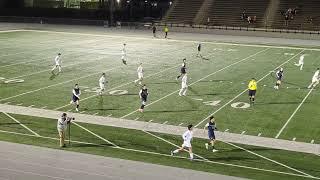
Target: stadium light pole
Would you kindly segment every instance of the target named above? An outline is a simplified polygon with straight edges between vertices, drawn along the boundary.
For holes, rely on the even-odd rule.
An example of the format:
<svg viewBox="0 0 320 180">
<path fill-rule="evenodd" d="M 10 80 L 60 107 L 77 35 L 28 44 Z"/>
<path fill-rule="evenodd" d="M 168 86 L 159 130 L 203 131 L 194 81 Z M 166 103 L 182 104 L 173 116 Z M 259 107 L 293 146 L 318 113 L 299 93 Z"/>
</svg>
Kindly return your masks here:
<svg viewBox="0 0 320 180">
<path fill-rule="evenodd" d="M 114 0 L 109 0 L 109 26 L 113 26 L 114 22 L 113 24 L 114 18 L 114 13 L 113 15 L 114 11 Z"/>
</svg>

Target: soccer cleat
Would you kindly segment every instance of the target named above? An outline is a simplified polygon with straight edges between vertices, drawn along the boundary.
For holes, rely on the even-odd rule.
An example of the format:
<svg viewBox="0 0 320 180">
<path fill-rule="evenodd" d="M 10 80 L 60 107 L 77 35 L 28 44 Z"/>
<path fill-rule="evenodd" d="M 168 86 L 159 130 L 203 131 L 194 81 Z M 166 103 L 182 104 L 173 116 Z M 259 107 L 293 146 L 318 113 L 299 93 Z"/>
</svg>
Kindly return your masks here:
<svg viewBox="0 0 320 180">
<path fill-rule="evenodd" d="M 205 143 L 205 146 L 208 151 L 209 147 L 208 143 Z"/>
<path fill-rule="evenodd" d="M 77 107 L 76 109 L 77 113 L 79 110 Z"/>
<path fill-rule="evenodd" d="M 213 153 L 218 151 L 219 150 L 213 149 L 212 151 Z"/>
</svg>

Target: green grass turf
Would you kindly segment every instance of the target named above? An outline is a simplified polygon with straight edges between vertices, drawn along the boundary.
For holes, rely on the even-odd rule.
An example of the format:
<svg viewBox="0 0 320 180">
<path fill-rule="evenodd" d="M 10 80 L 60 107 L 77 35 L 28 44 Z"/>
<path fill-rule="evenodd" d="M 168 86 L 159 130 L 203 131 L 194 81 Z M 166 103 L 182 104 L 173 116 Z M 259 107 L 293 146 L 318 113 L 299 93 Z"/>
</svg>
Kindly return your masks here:
<svg viewBox="0 0 320 180">
<path fill-rule="evenodd" d="M 0 53 L 0 65 L 1 77 L 8 79 L 23 79 L 24 83 L 0 83 L 0 103 L 21 104 L 26 107 L 32 105 L 39 108 L 45 106 L 49 109 L 55 109 L 66 105 L 70 102 L 72 88 L 75 83 L 79 83 L 82 89 L 81 103 L 80 110 L 91 115 L 97 113 L 102 116 L 122 117 L 136 110 L 141 105 L 138 95 L 139 87 L 134 85 L 133 81 L 137 78 L 136 71 L 139 62 L 143 62 L 145 71 L 145 81 L 150 92 L 149 105 L 144 114 L 133 113 L 125 119 L 135 119 L 160 123 L 166 122 L 173 125 L 186 124 L 191 123 L 196 124 L 202 121 L 205 117 L 214 112 L 247 88 L 247 84 L 251 77 L 258 79 L 263 77 L 276 67 L 299 53 L 301 49 L 271 48 L 234 45 L 217 44 L 208 42 L 203 44 L 203 54 L 208 60 L 196 58 L 196 43 L 192 42 L 164 40 L 117 36 L 106 36 L 102 37 L 73 34 L 59 34 L 44 32 L 14 32 L 10 33 L 0 33 L 0 47 L 4 48 Z M 305 66 L 301 72 L 293 63 L 298 61 L 299 55 L 283 65 L 285 71 L 284 82 L 279 91 L 273 89 L 275 82 L 274 73 L 267 76 L 259 83 L 255 106 L 245 109 L 236 109 L 228 105 L 223 108 L 216 113 L 218 124 L 220 130 L 229 129 L 229 132 L 238 133 L 245 131 L 245 134 L 269 137 L 275 137 L 279 131 L 309 91 L 305 87 L 309 84 L 314 71 L 320 64 L 319 58 L 320 52 L 306 49 Z M 290 122 L 279 138 L 290 140 L 294 138 L 298 141 L 319 143 L 320 127 L 318 120 L 319 114 L 316 109 L 320 98 L 317 88 L 310 96 Z M 187 97 L 179 97 L 177 91 L 180 87 L 180 82 L 174 79 L 178 75 L 181 59 L 187 57 L 189 84 L 194 83 L 189 88 Z M 98 86 L 98 78 L 102 72 L 106 72 L 108 81 L 107 90 L 127 90 L 128 94 L 118 96 L 106 94 L 98 98 L 92 90 Z M 55 76 L 50 73 L 56 52 L 62 52 L 63 73 Z M 127 43 L 128 65 L 122 65 L 120 58 L 121 54 L 122 43 Z M 248 102 L 247 92 L 234 100 L 231 104 L 237 102 Z M 210 101 L 221 101 L 218 105 L 212 107 L 203 103 Z M 74 110 L 74 106 L 67 106 L 59 109 L 65 111 Z M 253 55 L 263 50 L 266 51 Z"/>
<path fill-rule="evenodd" d="M 186 159 L 173 158 L 169 156 L 152 155 L 146 153 L 115 149 L 109 144 L 76 126 L 72 124 L 71 129 L 71 139 L 75 141 L 80 141 L 93 143 L 98 145 L 90 145 L 74 143 L 63 150 L 65 150 L 111 157 L 141 161 L 151 163 L 191 169 L 254 179 L 304 179 L 301 177 L 280 174 L 272 172 L 266 172 L 236 167 L 195 161 L 191 162 Z M 125 148 L 164 154 L 168 154 L 171 150 L 175 149 L 175 147 L 142 131 L 134 130 L 89 124 L 79 123 L 86 128 L 121 147 Z M 193 149 L 195 153 L 211 161 L 230 164 L 284 172 L 289 173 L 295 173 L 294 171 L 258 157 L 247 152 L 219 141 L 215 147 L 220 150 L 215 153 L 208 151 L 204 148 L 205 139 L 193 139 Z M 315 176 L 320 176 L 319 165 L 319 161 L 314 161 L 315 158 L 320 158 L 315 155 L 272 149 L 243 145 L 237 145 L 254 152 L 297 169 Z M 35 117 L 10 114 L 15 118 L 42 136 L 48 137 L 57 138 L 56 121 L 57 120 Z M 58 148 L 58 141 L 47 139 L 20 135 L 16 135 L 0 132 L 0 140 L 33 145 L 52 148 Z M 157 133 L 154 134 L 175 144 L 181 144 L 181 137 Z M 29 134 L 25 129 L 17 128 L 13 124 L 11 130 L 6 126 L 0 125 L 0 130 Z M 1 124 L 5 123 L 14 122 L 2 113 L 1 113 L 0 120 Z M 187 153 L 183 153 L 178 156 L 188 157 Z"/>
</svg>

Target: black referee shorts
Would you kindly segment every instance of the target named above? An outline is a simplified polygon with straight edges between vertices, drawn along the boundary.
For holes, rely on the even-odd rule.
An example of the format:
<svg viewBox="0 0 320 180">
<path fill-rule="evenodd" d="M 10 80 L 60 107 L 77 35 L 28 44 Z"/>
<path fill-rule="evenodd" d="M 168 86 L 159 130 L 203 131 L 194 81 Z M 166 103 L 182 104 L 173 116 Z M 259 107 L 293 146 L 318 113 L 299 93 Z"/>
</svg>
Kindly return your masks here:
<svg viewBox="0 0 320 180">
<path fill-rule="evenodd" d="M 256 90 L 249 90 L 249 96 L 255 96 L 256 92 Z"/>
</svg>

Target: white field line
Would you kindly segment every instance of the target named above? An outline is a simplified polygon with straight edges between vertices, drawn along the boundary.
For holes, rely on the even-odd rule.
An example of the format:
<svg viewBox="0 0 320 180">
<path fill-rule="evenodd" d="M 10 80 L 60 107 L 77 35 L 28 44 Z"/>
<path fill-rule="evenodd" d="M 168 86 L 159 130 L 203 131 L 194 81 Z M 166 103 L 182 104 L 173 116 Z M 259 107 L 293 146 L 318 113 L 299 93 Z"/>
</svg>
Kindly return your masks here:
<svg viewBox="0 0 320 180">
<path fill-rule="evenodd" d="M 100 139 L 108 143 L 109 144 L 110 144 L 116 147 L 120 147 L 110 141 L 106 139 L 91 131 L 86 128 L 75 122 L 72 122 L 72 124 L 74 124 L 84 130 L 95 136 Z"/>
<path fill-rule="evenodd" d="M 230 67 L 238 64 L 249 59 L 254 56 L 268 50 L 271 48 L 267 48 L 265 49 L 260 51 L 247 57 L 226 66 L 214 72 L 209 74 L 202 78 L 201 78 L 194 82 L 188 85 L 188 87 L 189 87 L 211 76 L 224 70 L 229 68 Z M 146 105 L 146 107 L 147 107 L 160 101 L 178 92 L 179 90 L 179 89 L 167 94 L 167 95 L 160 98 Z M 130 116 L 132 114 L 133 114 L 139 110 L 135 110 L 121 117 L 122 118 L 124 118 Z"/>
<path fill-rule="evenodd" d="M 11 119 L 23 127 L 36 136 L 40 136 L 40 135 L 29 128 L 16 119 L 10 115 L 4 112 L 2 113 L 4 114 Z"/>
<path fill-rule="evenodd" d="M 208 116 L 203 119 L 197 124 L 193 127 L 198 127 L 200 125 L 205 121 L 211 116 L 212 116 L 221 110 L 232 102 L 246 92 L 247 92 L 247 89 L 246 89 L 232 99 L 223 105 L 215 111 Z M 291 60 L 293 59 L 304 51 L 306 50 L 303 50 L 301 51 L 297 54 L 281 64 L 277 67 L 272 70 L 275 70 L 279 68 L 290 61 Z M 258 83 L 264 79 L 268 76 L 270 75 L 270 71 L 268 71 L 268 73 L 257 81 L 257 83 Z"/>
<path fill-rule="evenodd" d="M 10 79 L 8 80 L 15 79 L 19 78 L 33 75 L 45 72 L 47 72 L 51 71 L 51 68 L 48 68 L 48 69 L 41 71 L 40 71 L 33 73 L 19 76 L 11 78 L 7 78 Z M 103 57 L 99 57 L 102 59 L 96 58 L 98 59 L 83 62 L 77 63 L 69 64 L 65 66 L 62 65 L 63 69 L 64 68 L 71 66 L 84 64 L 92 62 L 97 60 L 101 60 L 107 57 L 104 56 Z M 172 51 L 168 52 L 169 53 Z"/>
<path fill-rule="evenodd" d="M 264 159 L 272 162 L 282 166 L 289 169 L 297 172 L 304 175 L 305 176 L 311 178 L 317 178 L 308 174 L 283 164 L 268 158 L 253 152 L 245 149 L 241 147 L 235 145 L 231 143 L 225 142 L 226 143 L 230 145 L 245 151 L 249 153 Z M 158 136 L 147 131 L 143 131 L 145 130 L 142 131 L 156 138 L 165 142 L 178 148 L 180 148 L 181 147 L 169 141 Z M 214 162 L 212 161 L 211 161 L 194 153 L 195 156 L 199 157 L 203 160 L 209 162 Z M 185 150 L 183 150 L 187 152 L 189 151 Z"/>
<path fill-rule="evenodd" d="M 152 77 L 166 71 L 180 66 L 180 63 L 178 63 L 168 68 L 165 68 L 165 69 L 149 75 L 144 77 L 144 79 Z M 115 90 L 117 89 L 134 83 L 133 81 L 129 81 L 129 82 L 121 84 L 117 86 L 107 90 L 106 92 L 111 92 L 109 91 Z M 94 95 L 87 97 L 83 99 L 81 99 L 81 102 L 92 98 L 97 96 L 99 95 Z M 56 108 L 53 110 L 58 110 L 68 106 L 70 105 L 69 103 L 67 104 Z M 191 62 L 196 62 L 196 60 L 192 60 L 194 61 L 188 61 Z"/>
<path fill-rule="evenodd" d="M 240 168 L 247 169 L 264 172 L 268 172 L 277 174 L 281 174 L 299 177 L 302 177 L 311 178 L 311 177 L 298 174 L 290 173 L 279 171 L 264 169 L 252 167 L 248 166 L 225 163 L 213 161 L 207 161 L 198 159 L 194 159 L 194 161 L 216 164 L 226 166 L 228 166 Z M 135 149 L 125 148 L 112 146 L 108 146 L 108 147 L 118 149 L 127 151 L 143 153 L 161 156 L 166 157 L 172 157 L 171 155 L 148 151 L 139 150 Z M 37 136 L 29 134 L 19 133 L 15 132 L 7 131 L 0 130 L 0 132 L 10 134 L 12 134 L 24 136 L 35 137 L 47 139 L 56 140 L 58 141 L 60 139 L 56 138 L 49 137 L 43 136 Z M 103 145 L 92 143 L 87 142 L 77 141 L 72 140 L 71 142 L 82 144 L 93 145 L 98 146 L 105 147 L 105 145 Z M 173 156 L 173 158 L 184 159 L 188 159 L 185 157 L 177 156 Z M 316 177 L 312 178 L 315 179 L 320 179 L 320 178 Z"/>
<path fill-rule="evenodd" d="M 84 76 L 70 80 L 62 82 L 55 84 L 54 84 L 44 87 L 34 90 L 23 93 L 9 97 L 8 98 L 0 99 L 0 102 L 6 100 L 17 97 L 27 94 L 28 94 L 39 91 L 45 89 L 59 85 L 63 84 L 77 80 L 85 78 L 96 75 L 100 73 L 102 72 L 99 72 L 99 73 L 95 73 L 85 76 Z M 110 69 L 106 70 L 107 72 L 122 66 L 120 66 Z M 84 70 L 88 70 L 96 68 L 97 67 L 93 67 L 91 68 L 86 69 Z M 97 59 L 95 60 L 99 60 L 101 59 Z M 82 99 L 81 101 L 83 101 Z"/>
<path fill-rule="evenodd" d="M 24 64 L 37 61 L 45 59 L 47 60 L 48 59 L 52 59 L 51 62 L 53 62 L 53 56 L 47 56 L 45 57 L 44 57 L 36 59 L 32 59 L 28 61 L 18 62 L 5 65 L 1 66 L 0 67 L 0 68 L 13 66 L 17 65 Z M 70 56 L 70 55 L 79 53 L 78 51 L 74 51 L 74 52 L 67 53 L 63 53 L 63 57 Z M 77 43 L 73 43 L 66 45 L 67 46 L 81 44 L 81 43 L 85 43 L 86 42 L 81 42 Z M 58 47 L 58 48 L 62 48 L 66 46 L 63 46 L 62 47 Z M 95 41 L 91 42 L 93 43 L 97 42 Z M 88 42 L 86 43 L 87 45 L 88 43 Z M 91 44 L 90 42 L 89 44 Z M 51 49 L 53 49 L 52 47 Z"/>
<path fill-rule="evenodd" d="M 146 132 L 144 133 L 148 134 L 154 137 L 167 143 L 178 148 L 181 148 L 181 146 L 179 146 L 171 142 L 156 135 L 147 131 L 143 130 L 141 131 Z M 210 161 L 209 160 L 201 156 L 194 153 L 193 153 L 194 155 L 206 161 Z M 190 152 L 188 150 L 182 149 L 186 152 Z"/>
<path fill-rule="evenodd" d="M 31 47 L 35 48 L 39 48 L 45 46 L 49 46 L 49 48 L 42 49 L 38 49 L 23 51 L 15 53 L 0 55 L 0 57 L 4 57 L 16 55 L 32 52 L 41 52 L 36 54 L 42 54 L 43 52 L 44 51 L 57 48 L 61 48 L 65 46 L 59 47 L 61 46 L 57 47 L 56 46 L 57 44 L 54 43 L 56 42 L 60 43 L 58 45 L 63 45 L 65 40 L 50 40 L 48 41 L 44 41 L 44 43 L 41 42 L 41 45 L 43 46 L 31 46 Z M 53 44 L 45 44 L 49 42 L 53 42 Z M 14 47 L 8 47 L 11 48 L 16 48 L 16 46 L 12 46 Z M 23 43 L 27 43 L 29 42 L 20 42 Z M 30 45 L 30 44 L 27 46 L 30 47 Z M 68 39 L 67 40 L 68 42 Z"/>
<path fill-rule="evenodd" d="M 23 174 L 29 174 L 34 175 L 40 177 L 42 177 L 46 179 L 48 178 L 51 179 L 55 179 L 68 180 L 72 180 L 70 179 L 66 179 L 65 177 L 49 176 L 50 175 L 41 174 L 33 172 L 20 170 L 8 168 L 1 168 L 0 166 L 1 171 L 2 170 L 13 172 L 20 175 Z"/>
<path fill-rule="evenodd" d="M 313 90 L 315 88 L 311 88 L 308 93 L 305 97 L 301 102 L 299 105 L 291 115 L 289 118 L 280 130 L 275 137 L 276 138 L 278 138 L 289 123 L 294 116 L 298 111 L 309 96 Z"/>
<path fill-rule="evenodd" d="M 272 162 L 276 164 L 284 167 L 294 171 L 301 174 L 308 176 L 312 178 L 313 178 L 315 177 L 311 175 L 296 169 L 284 164 L 279 162 L 266 157 L 256 153 L 249 150 L 236 145 L 232 143 L 227 142 L 223 142 L 237 148 L 247 152 L 254 155 L 266 160 Z"/>
<path fill-rule="evenodd" d="M 22 32 L 25 30 L 21 29 L 16 29 L 12 30 L 0 30 L 0 33 L 4 33 L 13 32 Z"/>
<path fill-rule="evenodd" d="M 24 77 L 31 76 L 37 74 L 39 74 L 45 72 L 50 72 L 51 70 L 51 68 L 46 69 L 41 71 L 39 71 L 32 73 L 23 75 L 10 78 L 8 78 L 9 80 L 16 79 Z M 75 63 L 69 64 L 65 66 L 62 66 L 62 68 L 66 68 L 72 66 L 78 65 L 85 64 L 95 61 L 99 61 L 104 59 L 107 57 L 101 57 L 93 60 L 80 62 L 81 63 Z"/>
<path fill-rule="evenodd" d="M 68 83 L 74 81 L 86 78 L 97 75 L 97 74 L 101 74 L 101 72 L 97 72 L 97 73 L 90 74 L 85 76 L 82 76 L 78 78 L 73 79 L 58 83 L 54 84 L 44 87 L 29 91 L 19 94 L 12 96 L 6 98 L 0 99 L 0 102 L 10 99 L 22 96 L 28 94 L 32 93 L 46 89 L 60 85 Z M 108 72 L 123 66 L 119 66 L 109 69 L 105 70 L 104 72 Z"/>
<path fill-rule="evenodd" d="M 40 32 L 48 33 L 63 34 L 82 35 L 86 36 L 105 37 L 122 38 L 124 38 L 128 39 L 128 38 L 141 40 L 147 40 L 162 41 L 181 42 L 198 43 L 198 41 L 190 40 L 185 40 L 165 39 L 159 39 L 157 38 L 155 39 L 147 37 L 141 37 L 127 36 L 113 35 L 99 34 L 81 33 L 69 32 L 55 31 L 35 30 L 30 30 L 24 29 L 20 31 Z M 233 43 L 215 42 L 201 42 L 204 44 L 211 44 L 226 45 L 235 46 L 254 47 L 274 48 L 286 49 L 303 50 L 309 50 L 320 51 L 320 49 L 316 48 L 305 48 L 286 46 L 281 46 L 263 45 L 245 44 L 237 43 Z"/>
</svg>

